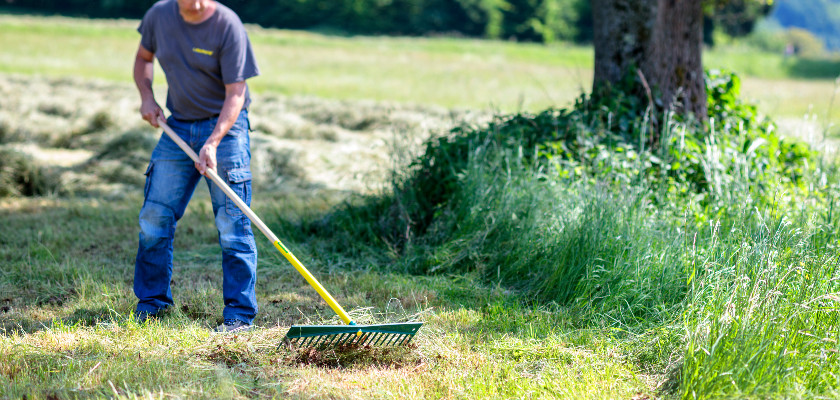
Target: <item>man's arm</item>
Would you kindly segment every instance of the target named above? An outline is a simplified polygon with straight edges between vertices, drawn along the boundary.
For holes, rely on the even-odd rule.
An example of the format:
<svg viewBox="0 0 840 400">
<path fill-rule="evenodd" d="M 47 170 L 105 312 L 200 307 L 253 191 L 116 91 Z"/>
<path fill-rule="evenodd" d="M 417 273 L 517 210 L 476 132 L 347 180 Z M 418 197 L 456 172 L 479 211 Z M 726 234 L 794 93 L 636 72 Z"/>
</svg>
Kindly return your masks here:
<svg viewBox="0 0 840 400">
<path fill-rule="evenodd" d="M 216 150 L 223 137 L 225 136 L 236 121 L 245 101 L 245 95 L 247 87 L 245 81 L 241 81 L 225 85 L 225 100 L 216 125 L 214 130 L 201 149 L 199 155 L 199 163 L 196 163 L 196 167 L 203 176 L 207 168 L 215 169 L 216 165 Z"/>
<path fill-rule="evenodd" d="M 152 87 L 154 68 L 154 54 L 140 45 L 136 55 L 133 76 L 141 97 L 141 103 L 140 112 L 144 120 L 148 121 L 154 127 L 159 128 L 158 119 L 163 117 L 163 111 L 155 101 Z"/>
</svg>

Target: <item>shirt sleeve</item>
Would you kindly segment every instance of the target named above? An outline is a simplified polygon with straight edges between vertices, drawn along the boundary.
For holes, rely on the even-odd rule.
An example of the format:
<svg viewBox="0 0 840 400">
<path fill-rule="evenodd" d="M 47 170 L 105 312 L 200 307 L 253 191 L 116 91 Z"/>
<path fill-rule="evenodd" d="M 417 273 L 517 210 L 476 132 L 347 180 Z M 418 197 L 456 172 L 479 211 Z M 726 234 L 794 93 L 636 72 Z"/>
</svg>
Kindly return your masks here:
<svg viewBox="0 0 840 400">
<path fill-rule="evenodd" d="M 240 23 L 230 26 L 221 47 L 220 61 L 222 80 L 225 85 L 243 81 L 260 74 L 253 51 L 248 37 L 243 25 Z"/>
<path fill-rule="evenodd" d="M 153 53 L 156 52 L 154 29 L 154 8 L 151 8 L 145 15 L 137 29 L 141 36 L 140 44 L 147 50 Z"/>
</svg>

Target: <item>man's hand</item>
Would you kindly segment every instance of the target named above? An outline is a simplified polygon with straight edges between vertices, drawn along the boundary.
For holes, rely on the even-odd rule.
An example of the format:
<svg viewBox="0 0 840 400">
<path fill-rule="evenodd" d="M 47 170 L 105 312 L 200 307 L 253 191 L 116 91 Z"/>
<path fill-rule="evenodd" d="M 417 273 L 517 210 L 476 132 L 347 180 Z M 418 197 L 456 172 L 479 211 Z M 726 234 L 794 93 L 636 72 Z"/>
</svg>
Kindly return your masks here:
<svg viewBox="0 0 840 400">
<path fill-rule="evenodd" d="M 201 149 L 199 156 L 199 162 L 195 164 L 199 172 L 204 175 L 207 168 L 216 168 L 216 149 L 230 129 L 235 123 L 240 113 L 244 103 L 247 86 L 244 81 L 234 83 L 225 85 L 225 89 L 226 97 L 214 130 Z"/>
<path fill-rule="evenodd" d="M 140 111 L 142 118 L 150 123 L 154 128 L 159 128 L 158 118 L 165 119 L 164 114 L 162 110 L 158 104 L 153 100 L 143 101 L 141 105 Z"/>
<path fill-rule="evenodd" d="M 201 149 L 199 155 L 199 162 L 194 164 L 201 174 L 204 175 L 207 169 L 215 169 L 216 165 L 216 153 L 217 145 L 206 143 Z"/>
</svg>

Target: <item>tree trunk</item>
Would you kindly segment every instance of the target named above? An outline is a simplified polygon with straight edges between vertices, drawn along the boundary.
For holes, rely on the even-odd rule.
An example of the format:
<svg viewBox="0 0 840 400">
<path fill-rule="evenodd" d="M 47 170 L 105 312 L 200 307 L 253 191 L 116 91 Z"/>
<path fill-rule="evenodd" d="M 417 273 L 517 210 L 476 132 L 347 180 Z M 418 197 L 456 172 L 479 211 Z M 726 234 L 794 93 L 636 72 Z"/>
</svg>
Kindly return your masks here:
<svg viewBox="0 0 840 400">
<path fill-rule="evenodd" d="M 701 119 L 705 119 L 707 111 L 704 77 L 701 60 L 701 51 L 703 32 L 703 16 L 701 0 L 591 0 L 593 12 L 595 59 L 595 70 L 593 93 L 599 93 L 601 89 L 622 80 L 635 66 L 641 74 L 638 80 L 645 88 L 635 93 L 647 97 L 646 90 L 651 90 L 657 110 L 672 109 L 679 113 L 690 112 Z"/>
</svg>

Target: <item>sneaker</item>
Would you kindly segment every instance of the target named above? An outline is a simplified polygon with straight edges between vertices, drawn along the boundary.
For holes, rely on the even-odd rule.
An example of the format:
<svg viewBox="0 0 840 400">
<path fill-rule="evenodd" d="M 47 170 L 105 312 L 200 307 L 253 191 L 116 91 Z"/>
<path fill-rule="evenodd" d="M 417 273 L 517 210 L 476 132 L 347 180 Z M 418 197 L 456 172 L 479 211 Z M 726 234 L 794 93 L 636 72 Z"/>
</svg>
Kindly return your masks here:
<svg viewBox="0 0 840 400">
<path fill-rule="evenodd" d="M 234 319 L 225 319 L 223 324 L 218 326 L 215 330 L 215 332 L 220 333 L 233 333 L 244 332 L 249 331 L 253 326 L 242 321 Z"/>
</svg>

